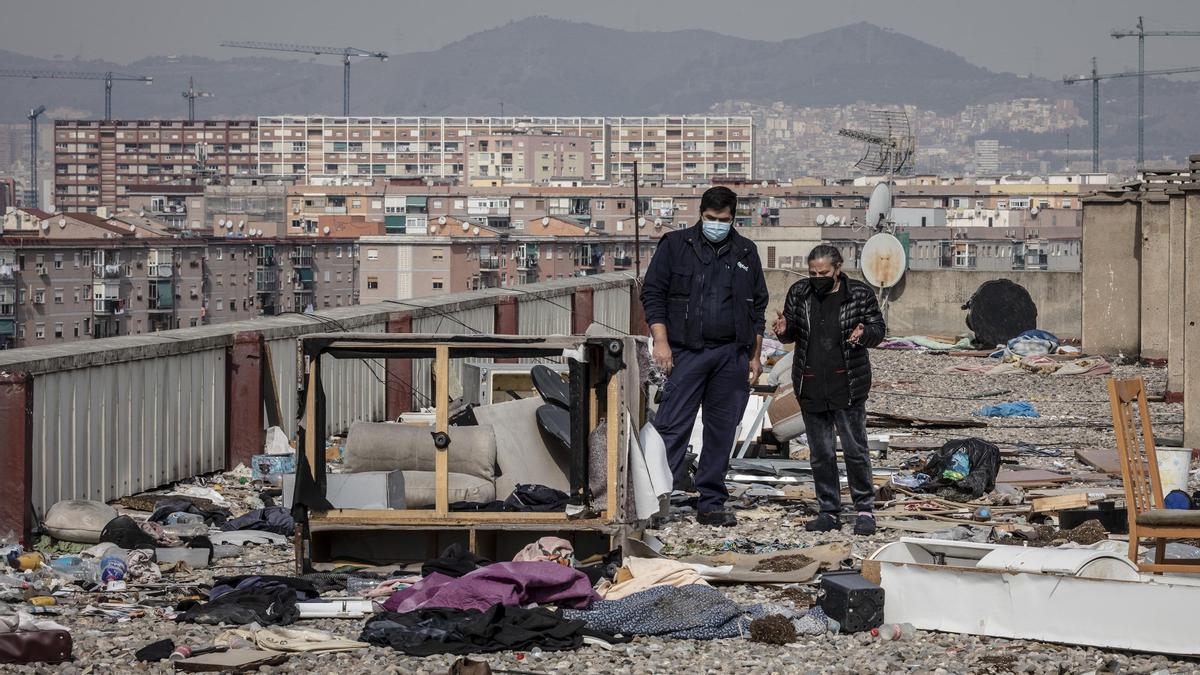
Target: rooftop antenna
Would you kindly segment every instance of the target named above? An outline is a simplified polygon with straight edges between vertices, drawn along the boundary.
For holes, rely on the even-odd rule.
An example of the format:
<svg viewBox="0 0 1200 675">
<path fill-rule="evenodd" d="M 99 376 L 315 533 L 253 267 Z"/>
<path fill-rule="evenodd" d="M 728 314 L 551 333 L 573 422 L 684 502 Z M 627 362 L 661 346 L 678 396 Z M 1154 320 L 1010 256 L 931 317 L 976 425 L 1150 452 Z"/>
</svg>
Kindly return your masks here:
<svg viewBox="0 0 1200 675">
<path fill-rule="evenodd" d="M 863 157 L 854 165 L 865 173 L 873 175 L 887 174 L 888 184 L 892 183 L 894 175 L 907 175 L 913 173 L 916 139 L 912 132 L 906 112 L 899 110 L 873 110 L 868 112 L 868 130 L 862 130 L 846 128 L 839 130 L 838 135 L 865 142 L 865 151 Z"/>
<path fill-rule="evenodd" d="M 193 78 L 189 76 L 188 89 L 182 92 L 182 97 L 188 100 L 188 121 L 195 121 L 195 98 L 209 98 L 214 95 L 208 92 L 196 90 L 194 86 Z"/>
</svg>

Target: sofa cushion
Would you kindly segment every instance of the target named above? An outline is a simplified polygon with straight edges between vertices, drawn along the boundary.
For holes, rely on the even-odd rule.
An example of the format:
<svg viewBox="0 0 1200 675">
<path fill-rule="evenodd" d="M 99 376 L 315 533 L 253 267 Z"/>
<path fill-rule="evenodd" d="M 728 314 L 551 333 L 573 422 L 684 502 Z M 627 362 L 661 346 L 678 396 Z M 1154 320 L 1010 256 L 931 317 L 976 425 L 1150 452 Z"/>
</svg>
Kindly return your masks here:
<svg viewBox="0 0 1200 675">
<path fill-rule="evenodd" d="M 433 427 L 391 423 L 359 422 L 350 425 L 344 453 L 344 466 L 348 472 L 382 471 L 434 471 L 436 451 L 431 435 Z M 474 426 L 452 427 L 449 431 L 451 442 L 448 451 L 449 472 L 474 476 L 490 482 L 494 480 L 496 460 L 496 440 L 491 426 Z"/>
<path fill-rule="evenodd" d="M 99 543 L 104 526 L 119 515 L 114 508 L 101 502 L 88 500 L 64 500 L 54 503 L 47 512 L 43 523 L 46 531 L 54 538 L 65 541 L 92 544 Z"/>
<path fill-rule="evenodd" d="M 482 503 L 494 501 L 496 497 L 495 485 L 492 481 L 474 476 L 451 472 L 448 476 L 448 503 L 462 501 Z M 405 506 L 410 509 L 434 506 L 436 502 L 435 471 L 403 471 Z"/>
</svg>

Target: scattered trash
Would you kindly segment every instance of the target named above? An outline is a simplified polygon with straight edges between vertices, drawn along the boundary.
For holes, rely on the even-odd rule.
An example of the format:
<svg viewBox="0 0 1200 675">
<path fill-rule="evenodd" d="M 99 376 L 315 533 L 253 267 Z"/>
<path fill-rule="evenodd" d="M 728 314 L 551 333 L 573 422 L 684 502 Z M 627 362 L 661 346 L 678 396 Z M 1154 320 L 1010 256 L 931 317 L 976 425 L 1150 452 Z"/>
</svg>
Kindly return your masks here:
<svg viewBox="0 0 1200 675">
<path fill-rule="evenodd" d="M 796 641 L 797 637 L 796 628 L 791 620 L 779 614 L 775 614 L 752 620 L 749 626 L 749 639 L 754 642 L 778 645 L 785 645 Z"/>
</svg>

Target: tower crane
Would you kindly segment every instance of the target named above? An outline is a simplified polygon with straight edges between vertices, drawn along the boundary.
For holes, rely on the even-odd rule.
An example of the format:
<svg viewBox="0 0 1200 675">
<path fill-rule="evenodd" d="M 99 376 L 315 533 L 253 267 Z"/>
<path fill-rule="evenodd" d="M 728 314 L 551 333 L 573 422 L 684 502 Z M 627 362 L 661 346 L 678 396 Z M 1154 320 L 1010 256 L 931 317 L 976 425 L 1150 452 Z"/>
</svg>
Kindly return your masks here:
<svg viewBox="0 0 1200 675">
<path fill-rule="evenodd" d="M 1147 71 L 1143 70 L 1119 73 L 1097 74 L 1096 57 L 1092 57 L 1092 75 L 1085 75 L 1067 76 L 1063 78 L 1063 83 L 1070 84 L 1082 81 L 1092 81 L 1092 108 L 1093 172 L 1099 172 L 1099 109 L 1100 105 L 1099 90 L 1099 80 L 1118 78 L 1167 75 L 1196 72 L 1200 72 L 1200 67 L 1185 67 Z M 1141 120 L 1139 115 L 1139 146 L 1138 155 L 1139 161 L 1138 168 L 1141 168 L 1142 153 L 1141 138 Z"/>
<path fill-rule="evenodd" d="M 1145 76 L 1152 73 L 1145 71 L 1145 37 L 1200 37 L 1200 31 L 1145 31 L 1143 17 L 1139 16 L 1136 30 L 1112 30 L 1111 37 L 1118 39 L 1124 37 L 1138 37 L 1138 140 L 1137 159 L 1137 168 L 1140 172 L 1144 167 L 1144 84 Z"/>
<path fill-rule="evenodd" d="M 334 55 L 341 56 L 344 65 L 343 108 L 343 116 L 350 116 L 350 67 L 352 58 L 375 58 L 385 62 L 389 56 L 386 52 L 366 50 L 354 47 L 331 47 L 265 42 L 245 41 L 224 41 L 219 44 L 226 47 L 305 53 L 317 55 Z"/>
<path fill-rule="evenodd" d="M 195 120 L 195 99 L 200 98 L 211 98 L 213 94 L 195 89 L 192 77 L 189 77 L 188 88 L 182 92 L 182 97 L 188 100 L 188 118 L 189 122 Z"/>
<path fill-rule="evenodd" d="M 41 208 L 41 204 L 39 198 L 38 173 L 38 131 L 37 120 L 39 116 L 45 112 L 46 108 L 43 105 L 31 110 L 27 117 L 30 123 L 31 148 L 30 149 L 30 193 L 33 208 Z"/>
<path fill-rule="evenodd" d="M 0 69 L 0 77 L 39 79 L 103 80 L 105 84 L 105 102 L 104 121 L 110 121 L 112 116 L 111 111 L 112 87 L 114 81 L 135 81 L 150 84 L 154 81 L 150 76 L 124 74 L 111 71 L 101 72 L 91 72 L 15 69 Z"/>
</svg>

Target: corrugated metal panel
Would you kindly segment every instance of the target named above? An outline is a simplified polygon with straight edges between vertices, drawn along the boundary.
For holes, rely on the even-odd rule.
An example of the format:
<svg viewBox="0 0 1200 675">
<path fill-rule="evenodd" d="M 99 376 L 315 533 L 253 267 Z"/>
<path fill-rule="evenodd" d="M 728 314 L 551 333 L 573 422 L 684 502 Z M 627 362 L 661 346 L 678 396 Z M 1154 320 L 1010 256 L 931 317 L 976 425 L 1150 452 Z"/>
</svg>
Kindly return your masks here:
<svg viewBox="0 0 1200 675">
<path fill-rule="evenodd" d="M 224 348 L 37 375 L 34 388 L 33 435 L 33 504 L 40 518 L 49 506 L 62 499 L 88 499 L 107 501 L 199 474 L 223 469 L 225 453 L 225 402 L 226 354 Z"/>
<path fill-rule="evenodd" d="M 414 333 L 447 334 L 490 334 L 494 332 L 495 307 L 485 306 L 414 319 L 412 329 Z M 430 406 L 432 399 L 431 359 L 413 359 L 413 409 Z M 451 372 L 450 395 L 452 399 L 462 395 L 461 375 L 462 363 L 467 361 L 475 363 L 489 363 L 493 360 L 486 358 L 475 359 L 452 359 L 450 365 Z"/>
<path fill-rule="evenodd" d="M 267 341 L 266 346 L 270 352 L 273 374 L 279 394 L 282 417 L 282 427 L 291 439 L 295 435 L 298 411 L 298 341 L 293 337 Z"/>
<path fill-rule="evenodd" d="M 531 297 L 519 298 L 518 315 L 518 332 L 522 335 L 570 335 L 572 331 L 571 305 L 572 299 L 570 294 L 546 299 Z M 545 362 L 546 358 L 525 358 L 520 360 L 523 363 L 538 363 Z"/>
<path fill-rule="evenodd" d="M 593 305 L 594 320 L 611 331 L 615 330 L 618 334 L 628 334 L 630 326 L 631 304 L 631 292 L 629 286 L 594 290 Z"/>
<path fill-rule="evenodd" d="M 326 397 L 326 434 L 344 434 L 353 421 L 380 421 L 384 419 L 385 409 L 386 370 L 384 361 L 376 359 L 336 359 L 325 357 L 322 361 L 321 375 Z M 379 333 L 386 332 L 386 326 L 381 323 L 357 328 L 357 332 Z"/>
</svg>

